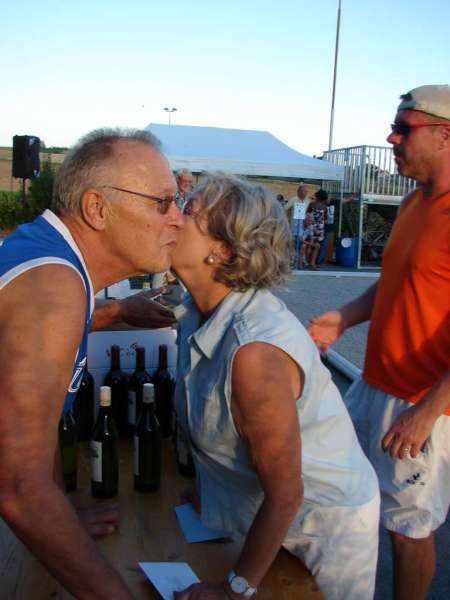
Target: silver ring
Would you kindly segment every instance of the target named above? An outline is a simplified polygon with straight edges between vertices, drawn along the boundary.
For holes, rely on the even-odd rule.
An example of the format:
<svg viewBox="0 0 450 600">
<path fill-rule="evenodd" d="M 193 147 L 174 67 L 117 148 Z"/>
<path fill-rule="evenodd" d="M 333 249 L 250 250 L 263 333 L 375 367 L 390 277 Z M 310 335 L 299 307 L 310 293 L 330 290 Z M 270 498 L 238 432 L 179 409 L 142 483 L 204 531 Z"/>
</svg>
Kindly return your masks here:
<svg viewBox="0 0 450 600">
<path fill-rule="evenodd" d="M 412 447 L 409 444 L 408 446 L 404 446 L 403 448 L 404 452 L 409 453 Z"/>
</svg>

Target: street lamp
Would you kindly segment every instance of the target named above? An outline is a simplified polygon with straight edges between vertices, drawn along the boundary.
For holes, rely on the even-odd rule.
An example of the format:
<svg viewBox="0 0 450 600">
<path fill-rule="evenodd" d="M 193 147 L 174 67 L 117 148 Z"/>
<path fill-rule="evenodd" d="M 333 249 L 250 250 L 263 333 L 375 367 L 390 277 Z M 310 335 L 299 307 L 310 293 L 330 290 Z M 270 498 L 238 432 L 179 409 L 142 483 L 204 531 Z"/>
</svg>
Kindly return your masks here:
<svg viewBox="0 0 450 600">
<path fill-rule="evenodd" d="M 177 108 L 173 107 L 166 107 L 165 106 L 164 111 L 168 113 L 169 125 L 170 127 L 171 123 L 171 115 L 172 113 L 177 111 Z"/>
</svg>

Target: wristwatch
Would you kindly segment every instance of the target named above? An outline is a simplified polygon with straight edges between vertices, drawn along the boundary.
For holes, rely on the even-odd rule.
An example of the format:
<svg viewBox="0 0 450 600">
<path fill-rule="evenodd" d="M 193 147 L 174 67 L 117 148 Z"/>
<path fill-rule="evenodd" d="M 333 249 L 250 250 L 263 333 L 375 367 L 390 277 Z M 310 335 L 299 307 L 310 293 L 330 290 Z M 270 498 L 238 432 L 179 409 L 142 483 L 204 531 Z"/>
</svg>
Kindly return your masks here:
<svg viewBox="0 0 450 600">
<path fill-rule="evenodd" d="M 257 592 L 257 588 L 251 586 L 245 578 L 236 574 L 234 571 L 231 571 L 228 576 L 228 583 L 233 593 L 242 595 L 247 598 L 251 597 Z"/>
</svg>

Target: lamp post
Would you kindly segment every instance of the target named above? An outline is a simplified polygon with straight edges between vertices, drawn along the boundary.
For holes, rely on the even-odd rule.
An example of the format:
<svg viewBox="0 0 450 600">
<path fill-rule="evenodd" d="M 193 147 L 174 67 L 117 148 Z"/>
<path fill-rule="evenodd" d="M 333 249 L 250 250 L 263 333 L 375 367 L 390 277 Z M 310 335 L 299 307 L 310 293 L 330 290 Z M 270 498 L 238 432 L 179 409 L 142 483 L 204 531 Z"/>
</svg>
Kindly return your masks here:
<svg viewBox="0 0 450 600">
<path fill-rule="evenodd" d="M 177 111 L 177 108 L 173 107 L 164 107 L 164 111 L 168 113 L 168 119 L 169 127 L 171 124 L 171 115 L 172 113 Z"/>
<path fill-rule="evenodd" d="M 341 11 L 341 0 L 339 0 L 337 17 L 336 38 L 335 49 L 334 68 L 331 109 L 330 121 L 329 140 L 328 150 L 332 150 L 333 137 L 334 115 L 335 96 L 336 84 L 337 67 L 339 44 L 340 23 Z"/>
</svg>

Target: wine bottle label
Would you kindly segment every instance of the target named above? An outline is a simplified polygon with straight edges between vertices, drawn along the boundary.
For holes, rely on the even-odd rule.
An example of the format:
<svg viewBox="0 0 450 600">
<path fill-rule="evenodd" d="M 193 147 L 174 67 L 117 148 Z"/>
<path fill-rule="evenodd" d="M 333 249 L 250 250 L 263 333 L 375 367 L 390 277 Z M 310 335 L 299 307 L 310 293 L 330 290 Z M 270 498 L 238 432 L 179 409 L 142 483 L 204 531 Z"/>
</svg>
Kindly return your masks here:
<svg viewBox="0 0 450 600">
<path fill-rule="evenodd" d="M 90 445 L 91 472 L 91 480 L 100 483 L 102 482 L 102 443 L 97 441 L 91 440 Z"/>
<path fill-rule="evenodd" d="M 134 391 L 129 391 L 128 394 L 128 421 L 130 425 L 135 425 L 136 423 L 136 392 Z"/>
<path fill-rule="evenodd" d="M 138 436 L 134 436 L 134 475 L 139 476 L 139 440 Z"/>
<path fill-rule="evenodd" d="M 178 425 L 177 432 L 177 450 L 178 460 L 180 464 L 184 465 L 188 465 L 188 449 L 186 441 L 183 433 L 180 427 Z"/>
</svg>

